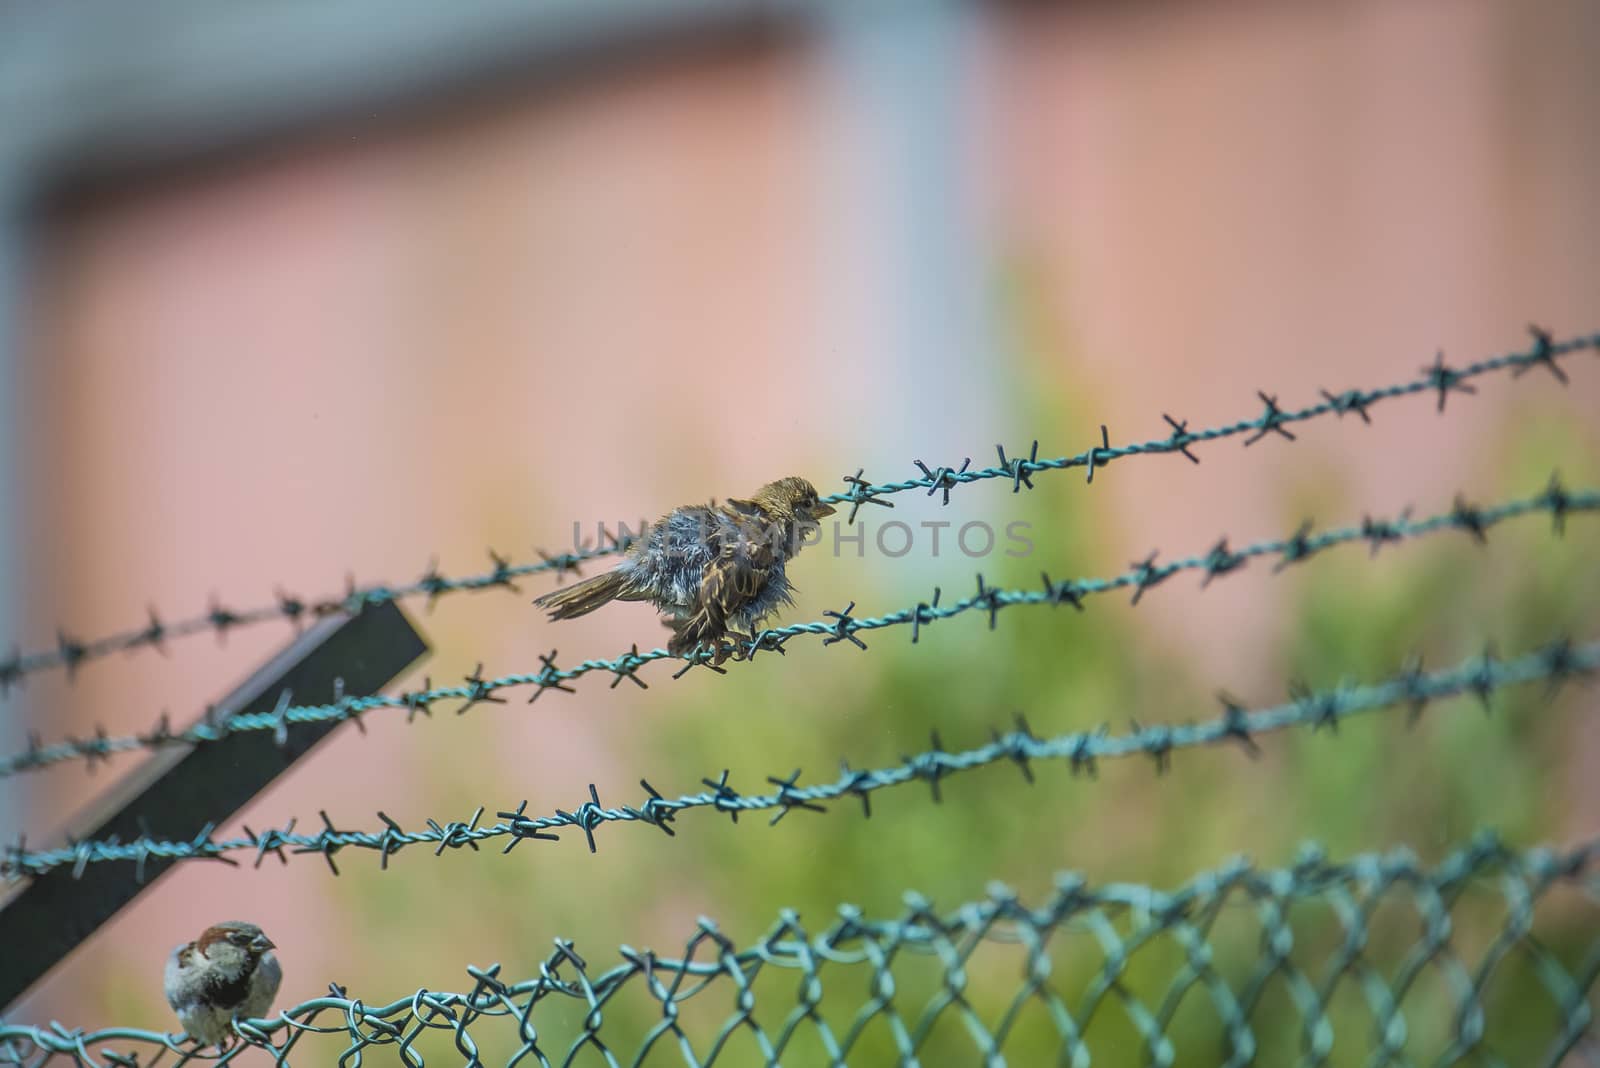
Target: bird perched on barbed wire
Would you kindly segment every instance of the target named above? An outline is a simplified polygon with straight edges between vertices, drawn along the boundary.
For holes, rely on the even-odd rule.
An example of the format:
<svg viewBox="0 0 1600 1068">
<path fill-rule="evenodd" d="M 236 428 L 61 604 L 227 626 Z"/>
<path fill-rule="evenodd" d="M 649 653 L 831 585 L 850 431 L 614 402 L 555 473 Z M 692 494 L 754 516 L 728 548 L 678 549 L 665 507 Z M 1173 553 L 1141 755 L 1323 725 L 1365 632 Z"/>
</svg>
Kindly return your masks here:
<svg viewBox="0 0 1600 1068">
<path fill-rule="evenodd" d="M 272 951 L 276 946 L 256 925 L 241 921 L 228 921 L 209 927 L 195 940 L 175 948 L 167 960 L 164 979 L 165 994 L 185 1031 L 204 1045 L 220 1045 L 230 1035 L 232 1020 L 261 1017 L 268 1011 L 282 980 L 281 966 Z"/>
<path fill-rule="evenodd" d="M 673 632 L 667 651 L 684 656 L 703 644 L 714 649 L 718 665 L 729 655 L 723 639 L 752 641 L 761 621 L 792 600 L 786 565 L 801 549 L 805 534 L 835 509 L 819 501 L 815 487 L 804 478 L 790 477 L 767 484 L 747 499 L 730 498 L 722 504 L 680 506 L 650 526 L 630 548 L 626 560 L 609 572 L 541 596 L 532 603 L 548 609 L 552 621 L 582 616 L 613 600 L 648 601 L 667 617 L 664 622 Z"/>
</svg>

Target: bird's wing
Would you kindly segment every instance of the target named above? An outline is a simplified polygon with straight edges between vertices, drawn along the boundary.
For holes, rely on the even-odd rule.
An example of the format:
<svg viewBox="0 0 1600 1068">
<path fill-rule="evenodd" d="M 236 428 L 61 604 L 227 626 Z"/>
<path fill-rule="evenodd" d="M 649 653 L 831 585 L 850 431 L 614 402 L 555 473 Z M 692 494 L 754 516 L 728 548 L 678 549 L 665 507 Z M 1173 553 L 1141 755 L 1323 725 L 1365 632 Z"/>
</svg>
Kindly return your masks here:
<svg viewBox="0 0 1600 1068">
<path fill-rule="evenodd" d="M 725 544 L 721 554 L 706 567 L 700 583 L 698 600 L 701 611 L 712 613 L 720 621 L 757 596 L 771 571 L 774 558 L 769 544 L 757 542 L 753 544 Z"/>
<path fill-rule="evenodd" d="M 706 565 L 699 584 L 693 611 L 680 623 L 674 624 L 675 634 L 668 651 L 682 654 L 705 642 L 715 642 L 725 636 L 728 618 L 760 593 L 776 562 L 771 542 L 764 538 L 722 538 L 717 555 Z"/>
</svg>

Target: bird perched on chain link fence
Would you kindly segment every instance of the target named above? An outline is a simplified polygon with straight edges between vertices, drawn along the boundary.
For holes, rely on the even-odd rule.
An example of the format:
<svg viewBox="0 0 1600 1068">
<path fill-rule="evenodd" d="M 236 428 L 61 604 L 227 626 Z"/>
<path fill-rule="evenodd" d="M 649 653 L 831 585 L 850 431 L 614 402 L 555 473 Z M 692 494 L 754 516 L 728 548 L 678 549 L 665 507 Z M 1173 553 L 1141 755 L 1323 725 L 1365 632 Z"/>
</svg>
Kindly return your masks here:
<svg viewBox="0 0 1600 1068">
<path fill-rule="evenodd" d="M 196 940 L 174 948 L 164 970 L 164 992 L 185 1031 L 204 1045 L 220 1045 L 230 1036 L 233 1019 L 258 1018 L 266 1014 L 282 980 L 282 969 L 273 951 L 275 945 L 257 925 L 241 921 L 228 921 L 208 927 Z"/>
</svg>

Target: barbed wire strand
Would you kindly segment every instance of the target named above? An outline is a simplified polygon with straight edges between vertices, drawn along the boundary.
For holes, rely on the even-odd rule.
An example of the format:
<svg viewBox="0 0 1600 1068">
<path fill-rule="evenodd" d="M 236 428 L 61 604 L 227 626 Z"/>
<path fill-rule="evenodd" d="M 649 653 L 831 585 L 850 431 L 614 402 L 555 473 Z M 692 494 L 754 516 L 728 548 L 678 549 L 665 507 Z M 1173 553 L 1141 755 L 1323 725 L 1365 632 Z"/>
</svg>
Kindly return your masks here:
<svg viewBox="0 0 1600 1068">
<path fill-rule="evenodd" d="M 431 845 L 437 857 L 446 849 L 478 848 L 479 843 L 505 838 L 504 854 L 525 840 L 558 840 L 552 831 L 571 827 L 583 831 L 590 852 L 596 851 L 595 831 L 607 823 L 646 823 L 674 836 L 677 816 L 689 810 L 710 809 L 737 819 L 741 813 L 772 811 L 772 825 L 796 809 L 823 813 L 828 802 L 857 798 L 869 818 L 872 793 L 917 782 L 925 783 L 939 802 L 944 778 L 1001 762 L 1012 762 L 1031 783 L 1031 761 L 1066 761 L 1073 773 L 1095 774 L 1099 761 L 1142 755 L 1152 759 L 1158 773 L 1166 771 L 1175 751 L 1235 743 L 1255 756 L 1258 736 L 1292 727 L 1337 731 L 1341 722 L 1356 715 L 1395 707 L 1407 707 L 1412 723 L 1431 701 L 1468 693 L 1488 707 L 1491 695 L 1505 687 L 1544 679 L 1553 688 L 1600 668 L 1600 642 L 1577 646 L 1564 639 L 1512 660 L 1498 659 L 1491 648 L 1453 668 L 1427 673 L 1415 662 L 1387 681 L 1360 687 L 1341 686 L 1314 692 L 1299 683 L 1291 685 L 1289 702 L 1252 712 L 1226 697 L 1223 716 L 1201 723 L 1137 726 L 1126 734 L 1112 735 L 1107 726 L 1045 738 L 1035 737 L 1023 719 L 987 744 L 962 751 L 947 751 L 935 732 L 931 748 L 889 767 L 854 771 L 846 763 L 833 781 L 800 785 L 800 771 L 766 778 L 775 792 L 743 795 L 730 784 L 727 769 L 717 779 L 705 778 L 706 791 L 667 799 L 642 779 L 647 796 L 638 806 L 604 807 L 592 783 L 589 799 L 570 811 L 558 808 L 548 815 L 528 816 L 526 799 L 513 810 L 496 813 L 502 822 L 482 827 L 483 807 L 469 820 L 442 824 L 430 819 L 426 830 L 408 831 L 380 810 L 383 831 L 339 830 L 322 811 L 323 828 L 315 833 L 296 833 L 293 819 L 284 827 L 217 841 L 212 823 L 188 841 L 157 840 L 147 835 L 125 843 L 115 839 L 78 841 L 59 849 L 30 853 L 23 838 L 0 855 L 0 873 L 9 881 L 71 865 L 76 877 L 91 863 L 133 862 L 139 877 L 149 857 L 231 861 L 229 853 L 254 852 L 256 867 L 270 854 L 287 864 L 286 852 L 321 855 L 336 876 L 335 854 L 346 847 L 376 851 L 385 871 L 390 857 L 411 845 Z"/>
<path fill-rule="evenodd" d="M 749 1031 L 765 1065 L 776 1066 L 806 1028 L 836 1065 L 845 1063 L 869 1025 L 882 1018 L 901 1064 L 917 1064 L 943 1016 L 963 1026 L 939 1031 L 942 1064 L 957 1033 L 967 1036 L 986 1065 L 1000 1066 L 1019 1017 L 1038 1004 L 1064 1064 L 1087 1065 L 1095 1051 L 1126 1047 L 1121 1020 L 1096 1031 L 1103 1006 L 1119 1003 L 1136 1028 L 1144 1063 L 1171 1066 L 1185 1039 L 1234 1068 L 1256 1063 L 1264 1041 L 1299 1034 L 1301 1064 L 1322 1065 L 1358 1005 L 1372 1016 L 1340 1043 L 1370 1042 L 1372 1064 L 1415 1063 L 1428 1028 L 1407 1024 L 1406 997 L 1421 985 L 1426 1020 L 1446 1020 L 1438 1062 L 1558 1064 L 1584 1039 L 1593 1040 L 1594 1008 L 1587 998 L 1600 970 L 1600 952 L 1563 962 L 1536 932 L 1537 905 L 1555 887 L 1574 886 L 1588 897 L 1581 907 L 1563 899 L 1560 929 L 1569 940 L 1596 929 L 1598 841 L 1567 849 L 1511 850 L 1491 832 L 1484 832 L 1431 868 L 1403 849 L 1333 862 L 1321 847 L 1307 843 L 1291 866 L 1263 870 L 1240 857 L 1169 892 L 1136 883 L 1093 885 L 1077 874 L 1060 874 L 1044 904 L 1030 909 L 1011 888 L 992 882 L 986 896 L 941 914 L 925 896 L 910 891 L 898 918 L 872 921 L 853 905 L 838 905 L 836 919 L 814 935 L 793 910 L 783 910 L 765 935 L 742 949 L 703 916 L 678 958 L 621 945 L 610 967 L 588 961 L 561 937 L 534 977 L 514 984 L 501 978 L 501 965 L 466 968 L 471 987 L 459 993 L 425 988 L 385 1004 L 352 997 L 341 985 L 265 1020 L 236 1021 L 232 1048 L 202 1047 L 184 1035 L 126 1027 L 91 1030 L 0 1023 L 0 1063 L 36 1068 L 60 1059 L 81 1067 L 155 1065 L 168 1056 L 226 1063 L 257 1047 L 283 1066 L 304 1042 L 323 1064 L 335 1059 L 312 1034 L 348 1042 L 338 1063 L 361 1063 L 363 1051 L 391 1046 L 409 1068 L 424 1064 L 417 1045 L 434 1032 L 476 1063 L 489 1027 L 513 1050 L 506 1063 L 569 1064 L 588 1045 L 612 1064 L 635 1043 L 631 1065 L 644 1064 L 658 1046 L 678 1050 L 691 1066 L 720 1064 L 730 1034 Z M 1514 949 L 1532 964 L 1516 981 L 1544 990 L 1557 1010 L 1540 1050 L 1505 1051 L 1527 1021 L 1489 997 L 1491 981 Z M 1451 913 L 1472 889 L 1504 900 L 1500 934 L 1468 958 L 1477 939 L 1459 940 Z M 1228 908 L 1253 911 L 1259 929 L 1254 956 L 1221 951 L 1215 921 Z M 1401 907 L 1408 902 L 1421 932 L 1413 944 L 1369 937 L 1374 913 Z M 1184 994 L 1199 985 L 1217 1016 L 1218 1034 L 1172 1026 Z M 681 1007 L 715 992 L 729 997 L 730 1014 L 720 1026 L 694 1023 Z M 822 1004 L 829 982 L 859 991 L 861 970 L 871 972 L 861 1009 Z M 1008 1002 L 994 989 L 1013 971 L 987 955 L 1021 953 L 1020 984 Z M 1361 988 L 1335 1016 L 1330 1010 L 1341 982 Z M 1289 995 L 1280 1007 L 1263 1009 L 1263 994 L 1276 984 Z M 1250 931 L 1233 921 L 1228 947 L 1251 945 Z M 924 1003 L 913 982 L 931 969 L 936 979 Z M 1415 982 L 1429 967 L 1440 975 L 1436 985 Z M 1159 972 L 1142 965 L 1153 953 L 1164 962 Z"/>
<path fill-rule="evenodd" d="M 1482 544 L 1491 528 L 1510 519 L 1535 514 L 1549 514 L 1555 532 L 1563 532 L 1569 516 L 1600 512 L 1600 491 L 1572 491 L 1553 476 L 1542 493 L 1490 507 L 1476 507 L 1458 496 L 1450 511 L 1412 521 L 1409 507 L 1394 519 L 1365 518 L 1358 524 L 1314 534 L 1308 521 L 1289 537 L 1264 540 L 1232 550 L 1224 537 L 1206 553 L 1158 564 L 1154 553 L 1118 576 L 1055 581 L 1043 572 L 1039 589 L 1011 589 L 986 585 L 980 573 L 974 595 L 941 604 L 942 589 L 936 588 L 930 600 L 880 617 L 856 617 L 853 601 L 842 611 L 823 612 L 832 620 L 806 622 L 765 630 L 743 648 L 744 662 L 767 650 L 783 653 L 786 642 L 803 635 L 820 638 L 824 646 L 848 643 L 866 649 L 861 633 L 909 625 L 913 644 L 926 626 L 973 611 L 987 614 L 991 631 L 1002 609 L 1024 605 L 1071 605 L 1082 612 L 1085 599 L 1129 588 L 1137 605 L 1150 590 L 1181 571 L 1202 572 L 1202 585 L 1238 571 L 1253 558 L 1278 557 L 1275 571 L 1303 562 L 1333 546 L 1365 542 L 1373 555 L 1384 546 L 1435 533 L 1461 530 Z M 674 660 L 683 664 L 674 679 L 697 666 L 725 674 L 706 649 L 681 657 L 659 648 L 641 652 L 636 645 L 616 658 L 586 660 L 565 669 L 556 664 L 558 649 L 540 657 L 541 670 L 484 678 L 481 664 L 459 685 L 433 687 L 429 678 L 421 690 L 392 695 L 342 695 L 328 704 L 295 705 L 285 697 L 271 713 L 240 714 L 218 723 L 210 714 L 186 730 L 174 731 L 166 714 L 145 734 L 114 736 L 98 726 L 92 736 L 46 745 L 32 734 L 27 749 L 0 760 L 0 778 L 82 759 L 90 770 L 116 753 L 181 745 L 207 744 L 243 731 L 272 731 L 281 746 L 295 724 L 351 719 L 364 731 L 363 715 L 377 709 L 405 710 L 408 723 L 440 701 L 461 701 L 459 715 L 482 703 L 504 703 L 503 691 L 536 686 L 530 704 L 548 691 L 575 692 L 568 683 L 594 672 L 609 674 L 613 688 L 625 680 L 648 689 L 639 669 L 659 660 Z"/>
<path fill-rule="evenodd" d="M 1437 390 L 1442 413 L 1449 393 L 1474 393 L 1470 379 L 1509 369 L 1515 376 L 1544 365 L 1564 386 L 1569 381 L 1558 361 L 1585 350 L 1600 350 L 1600 333 L 1556 341 L 1548 331 L 1530 326 L 1533 343 L 1529 350 L 1495 357 L 1457 369 L 1444 365 L 1442 352 L 1415 380 L 1370 390 L 1322 391 L 1323 402 L 1292 410 L 1279 408 L 1276 397 L 1258 390 L 1265 411 L 1257 417 L 1207 429 L 1188 431 L 1186 421 L 1163 415 L 1173 433 L 1165 438 L 1112 447 L 1105 427 L 1101 427 L 1101 443 L 1075 455 L 1039 459 L 1036 439 L 1027 458 L 1007 456 L 1003 444 L 997 445 L 998 466 L 972 469 L 968 457 L 960 467 L 930 466 L 917 459 L 921 477 L 879 484 L 866 480 L 862 469 L 844 479 L 848 489 L 822 498 L 826 503 L 850 505 L 849 523 L 864 504 L 894 507 L 885 497 L 914 490 L 942 493 L 946 506 L 954 486 L 982 480 L 1010 479 L 1014 493 L 1033 486 L 1033 474 L 1087 467 L 1089 481 L 1110 462 L 1130 456 L 1178 453 L 1199 464 L 1190 446 L 1250 433 L 1247 447 L 1270 433 L 1294 441 L 1286 427 L 1328 415 L 1354 414 L 1370 424 L 1369 408 L 1389 399 Z M 548 572 L 581 574 L 582 563 L 627 551 L 637 534 L 624 529 L 611 536 L 601 526 L 594 546 L 580 545 L 557 555 L 536 549 L 540 561 L 515 564 L 489 548 L 492 571 L 453 578 L 440 573 L 435 559 L 419 579 L 409 584 L 357 586 L 351 577 L 343 595 L 309 599 L 279 591 L 273 604 L 234 610 L 213 599 L 205 614 L 165 623 L 152 606 L 145 624 L 90 641 L 58 628 L 56 648 L 25 653 L 18 648 L 0 662 L 0 696 L 35 672 L 64 667 L 70 680 L 82 663 L 116 653 L 165 648 L 168 641 L 210 632 L 220 639 L 237 628 L 282 620 L 298 626 L 304 619 L 357 611 L 391 601 L 426 597 L 430 607 L 442 595 L 499 588 L 520 592 L 515 580 Z"/>
</svg>

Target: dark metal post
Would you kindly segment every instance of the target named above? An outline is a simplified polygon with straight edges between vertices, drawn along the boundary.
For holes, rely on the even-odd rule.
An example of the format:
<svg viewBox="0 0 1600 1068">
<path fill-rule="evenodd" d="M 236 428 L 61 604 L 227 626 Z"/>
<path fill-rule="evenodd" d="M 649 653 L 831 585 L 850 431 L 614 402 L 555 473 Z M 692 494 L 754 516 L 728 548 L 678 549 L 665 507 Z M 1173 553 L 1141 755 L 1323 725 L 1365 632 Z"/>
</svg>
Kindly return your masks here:
<svg viewBox="0 0 1600 1068">
<path fill-rule="evenodd" d="M 142 836 L 178 840 L 194 838 L 208 822 L 221 825 L 341 724 L 336 720 L 291 726 L 281 749 L 269 730 L 234 734 L 212 743 L 160 751 L 69 826 L 74 837 L 136 839 Z M 286 690 L 302 704 L 327 699 L 339 679 L 347 695 L 375 694 L 429 650 L 396 603 L 386 601 L 354 616 L 328 619 L 315 624 L 218 705 L 211 715 L 217 724 L 243 713 L 271 713 Z M 177 861 L 152 856 L 145 861 L 142 883 L 128 865 L 89 864 L 76 879 L 70 867 L 62 866 L 33 879 L 0 910 L 0 944 L 6 947 L 0 978 L 0 1006 L 7 1006 Z"/>
</svg>

